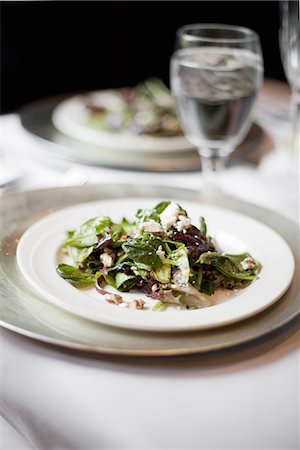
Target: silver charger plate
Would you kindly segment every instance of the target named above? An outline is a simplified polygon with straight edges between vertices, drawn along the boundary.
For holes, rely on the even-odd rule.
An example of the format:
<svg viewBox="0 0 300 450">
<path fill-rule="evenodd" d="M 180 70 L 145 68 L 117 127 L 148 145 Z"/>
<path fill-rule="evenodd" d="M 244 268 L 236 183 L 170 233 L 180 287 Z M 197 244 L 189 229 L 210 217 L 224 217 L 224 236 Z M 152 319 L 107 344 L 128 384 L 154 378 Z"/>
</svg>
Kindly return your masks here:
<svg viewBox="0 0 300 450">
<path fill-rule="evenodd" d="M 70 94 L 45 98 L 31 103 L 23 107 L 19 112 L 22 126 L 30 135 L 38 141 L 42 141 L 38 151 L 51 158 L 70 161 L 83 164 L 87 164 L 124 169 L 163 172 L 178 172 L 197 171 L 201 169 L 200 159 L 196 149 L 171 152 L 137 152 L 132 152 L 115 149 L 109 149 L 79 141 L 68 136 L 56 129 L 52 122 L 52 114 L 56 107 L 72 95 Z M 242 161 L 255 165 L 259 164 L 262 157 L 273 149 L 274 144 L 271 138 L 258 124 L 254 123 L 245 139 L 231 155 L 229 161 L 229 165 L 235 165 Z"/>
<path fill-rule="evenodd" d="M 241 344 L 247 343 L 281 329 L 299 315 L 300 307 L 298 296 L 299 290 L 299 229 L 296 224 L 277 214 L 268 210 L 242 201 L 236 198 L 217 194 L 211 195 L 189 190 L 163 187 L 124 185 L 99 185 L 49 189 L 18 193 L 7 194 L 0 199 L 0 215 L 2 219 L 0 258 L 0 277 L 1 281 L 0 294 L 1 303 L 0 322 L 3 327 L 30 338 L 67 348 L 110 355 L 145 356 L 169 356 L 208 352 L 235 347 Z M 134 331 L 98 324 L 66 312 L 50 303 L 27 283 L 20 272 L 16 260 L 16 246 L 21 235 L 33 222 L 58 209 L 84 202 L 114 198 L 122 199 L 130 197 L 172 198 L 179 201 L 186 199 L 211 204 L 246 214 L 270 226 L 286 240 L 293 252 L 296 264 L 296 271 L 292 284 L 286 293 L 274 304 L 266 310 L 249 319 L 220 328 L 193 332 L 162 333 Z"/>
</svg>

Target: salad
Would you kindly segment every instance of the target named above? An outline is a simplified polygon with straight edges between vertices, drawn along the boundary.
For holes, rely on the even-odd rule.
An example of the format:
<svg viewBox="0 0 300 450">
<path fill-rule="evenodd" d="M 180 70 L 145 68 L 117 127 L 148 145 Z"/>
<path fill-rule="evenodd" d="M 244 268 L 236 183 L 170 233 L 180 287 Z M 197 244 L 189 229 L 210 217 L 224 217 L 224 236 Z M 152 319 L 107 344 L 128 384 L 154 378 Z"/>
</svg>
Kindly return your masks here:
<svg viewBox="0 0 300 450">
<path fill-rule="evenodd" d="M 205 219 L 200 216 L 198 227 L 192 224 L 187 212 L 176 202 L 162 201 L 151 209 L 139 209 L 136 213 L 133 221 L 128 221 L 125 217 L 118 223 L 113 222 L 109 216 L 99 216 L 88 220 L 78 228 L 68 232 L 63 247 L 70 264 L 62 262 L 56 266 L 57 274 L 78 288 L 93 286 L 106 301 L 125 307 L 144 309 L 148 306 L 144 300 L 138 297 L 130 302 L 125 301 L 122 292 L 140 292 L 155 300 L 154 310 L 162 310 L 169 304 L 175 304 L 185 309 L 196 309 L 211 306 L 210 297 L 219 289 L 232 290 L 245 288 L 258 278 L 262 266 L 249 253 L 235 254 L 225 254 L 217 249 L 207 231 Z M 114 293 L 106 291 L 109 284 L 114 289 Z"/>
<path fill-rule="evenodd" d="M 104 131 L 128 133 L 135 135 L 146 135 L 160 137 L 182 136 L 183 133 L 176 114 L 175 101 L 169 90 L 161 80 L 157 78 L 150 78 L 133 87 L 117 89 L 110 93 L 109 101 L 105 101 L 94 96 L 90 98 L 86 105 L 88 113 L 88 120 L 91 125 Z"/>
</svg>

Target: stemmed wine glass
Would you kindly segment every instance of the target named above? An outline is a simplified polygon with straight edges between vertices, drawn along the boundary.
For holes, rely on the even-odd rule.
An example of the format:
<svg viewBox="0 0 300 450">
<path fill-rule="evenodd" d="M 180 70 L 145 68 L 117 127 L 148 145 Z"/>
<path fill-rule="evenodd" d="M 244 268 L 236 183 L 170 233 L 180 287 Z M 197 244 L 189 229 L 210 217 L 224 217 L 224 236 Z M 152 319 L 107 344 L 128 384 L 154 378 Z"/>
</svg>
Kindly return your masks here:
<svg viewBox="0 0 300 450">
<path fill-rule="evenodd" d="M 201 164 L 206 187 L 217 187 L 215 172 L 224 167 L 227 159 L 230 154 L 243 139 L 252 124 L 255 100 L 262 84 L 263 76 L 263 60 L 259 36 L 253 31 L 247 28 L 236 26 L 204 23 L 186 25 L 178 29 L 176 35 L 176 46 L 170 62 L 170 81 L 172 93 L 175 97 L 178 116 L 186 136 L 190 142 L 196 146 L 201 158 Z"/>
<path fill-rule="evenodd" d="M 300 0 L 285 0 L 280 3 L 280 14 L 281 24 L 279 32 L 279 38 L 281 54 L 281 58 L 286 76 L 292 91 L 291 102 L 291 118 L 292 132 L 290 142 L 290 147 L 293 152 L 300 151 Z"/>
</svg>

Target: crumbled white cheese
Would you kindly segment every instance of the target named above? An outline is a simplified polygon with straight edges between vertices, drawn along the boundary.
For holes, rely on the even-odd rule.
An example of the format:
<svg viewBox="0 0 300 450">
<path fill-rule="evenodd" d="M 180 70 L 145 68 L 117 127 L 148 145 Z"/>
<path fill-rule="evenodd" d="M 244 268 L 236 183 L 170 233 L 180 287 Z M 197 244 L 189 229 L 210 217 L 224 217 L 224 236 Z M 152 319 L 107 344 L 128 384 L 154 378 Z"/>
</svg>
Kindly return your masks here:
<svg viewBox="0 0 300 450">
<path fill-rule="evenodd" d="M 110 267 L 112 267 L 113 263 L 113 258 L 110 254 L 106 253 L 104 253 L 100 255 L 100 260 L 105 268 Z"/>
<path fill-rule="evenodd" d="M 156 284 L 155 284 L 151 287 L 151 291 L 154 292 L 156 292 L 159 288 L 160 287 Z"/>
<path fill-rule="evenodd" d="M 256 265 L 255 260 L 251 257 L 246 257 L 241 263 L 243 270 L 249 270 L 254 269 Z"/>
<path fill-rule="evenodd" d="M 183 215 L 179 215 L 178 220 L 175 225 L 175 228 L 179 231 L 181 231 L 187 228 L 191 225 L 191 219 Z"/>
<path fill-rule="evenodd" d="M 140 231 L 144 231 L 148 233 L 159 234 L 164 232 L 163 228 L 162 227 L 159 223 L 152 220 L 147 222 L 142 222 L 139 226 Z"/>
<path fill-rule="evenodd" d="M 161 223 L 164 229 L 167 230 L 173 226 L 176 223 L 180 210 L 179 206 L 174 202 L 171 202 L 167 207 L 160 215 Z"/>
<path fill-rule="evenodd" d="M 163 262 L 165 259 L 165 254 L 166 256 L 164 249 L 163 251 L 162 245 L 159 245 L 159 246 L 156 252 L 156 254 Z"/>
</svg>

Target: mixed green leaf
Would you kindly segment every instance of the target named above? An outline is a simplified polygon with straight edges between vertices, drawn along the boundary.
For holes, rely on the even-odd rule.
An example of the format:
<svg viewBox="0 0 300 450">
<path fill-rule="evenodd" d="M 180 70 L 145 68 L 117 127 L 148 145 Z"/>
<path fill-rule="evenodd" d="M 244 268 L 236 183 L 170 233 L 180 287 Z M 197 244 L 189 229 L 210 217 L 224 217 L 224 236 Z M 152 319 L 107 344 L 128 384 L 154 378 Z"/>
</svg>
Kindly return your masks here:
<svg viewBox="0 0 300 450">
<path fill-rule="evenodd" d="M 97 291 L 104 295 L 108 294 L 106 288 L 108 284 L 119 292 L 134 291 L 142 292 L 158 301 L 152 310 L 162 311 L 169 302 L 190 309 L 211 306 L 210 296 L 219 288 L 232 290 L 244 288 L 256 280 L 262 266 L 248 252 L 237 255 L 221 253 L 217 251 L 211 238 L 207 233 L 207 226 L 204 218 L 200 217 L 199 228 L 192 224 L 187 212 L 176 202 L 163 201 L 151 209 L 139 209 L 136 213 L 133 223 L 124 218 L 118 223 L 114 223 L 109 217 L 101 216 L 90 219 L 74 230 L 68 231 L 64 245 L 71 260 L 71 265 L 62 263 L 57 266 L 57 274 L 78 288 L 95 285 Z M 122 301 L 122 297 L 118 296 L 118 304 Z M 140 301 L 135 304 L 140 305 L 144 303 Z M 109 299 L 113 298 L 110 293 Z"/>
</svg>

